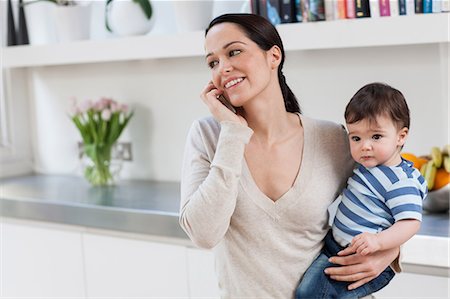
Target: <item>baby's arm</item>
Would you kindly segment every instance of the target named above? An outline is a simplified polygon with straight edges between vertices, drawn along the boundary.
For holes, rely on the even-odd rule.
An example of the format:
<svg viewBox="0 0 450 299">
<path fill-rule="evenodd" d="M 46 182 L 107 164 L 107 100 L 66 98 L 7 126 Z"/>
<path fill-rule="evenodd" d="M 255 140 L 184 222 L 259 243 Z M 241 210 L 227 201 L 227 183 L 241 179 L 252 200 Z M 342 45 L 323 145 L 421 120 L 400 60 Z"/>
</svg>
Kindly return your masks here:
<svg viewBox="0 0 450 299">
<path fill-rule="evenodd" d="M 365 232 L 358 235 L 353 238 L 351 244 L 344 250 L 338 253 L 338 255 L 347 255 L 356 252 L 362 255 L 367 255 L 382 250 L 398 247 L 411 238 L 420 229 L 420 221 L 415 219 L 405 219 L 395 222 L 391 227 L 376 234 L 374 234 Z"/>
</svg>

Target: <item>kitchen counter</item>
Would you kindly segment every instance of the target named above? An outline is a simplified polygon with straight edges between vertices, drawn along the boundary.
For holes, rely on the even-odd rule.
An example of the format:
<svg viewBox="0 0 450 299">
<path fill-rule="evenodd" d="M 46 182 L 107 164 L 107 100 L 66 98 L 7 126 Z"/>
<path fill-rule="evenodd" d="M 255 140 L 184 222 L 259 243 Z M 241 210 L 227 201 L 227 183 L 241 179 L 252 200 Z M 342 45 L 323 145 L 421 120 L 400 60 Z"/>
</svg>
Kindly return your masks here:
<svg viewBox="0 0 450 299">
<path fill-rule="evenodd" d="M 71 176 L 53 175 L 28 175 L 0 180 L 0 216 L 28 221 L 41 221 L 49 223 L 74 225 L 91 229 L 99 229 L 118 233 L 135 234 L 145 237 L 159 237 L 192 246 L 191 242 L 178 223 L 180 187 L 178 182 L 160 182 L 141 180 L 122 180 L 118 186 L 102 187 L 92 187 L 83 178 Z M 405 272 L 435 275 L 449 277 L 450 262 L 448 257 L 450 229 L 449 213 L 437 214 L 430 214 L 424 213 L 420 232 L 403 246 L 403 263 Z"/>
<path fill-rule="evenodd" d="M 140 180 L 121 181 L 118 186 L 104 187 L 92 187 L 83 178 L 71 176 L 39 175 L 30 175 L 0 180 L 0 216 L 10 217 L 77 225 L 105 229 L 178 238 L 188 238 L 178 223 L 178 217 L 180 194 L 178 182 L 160 182 Z M 449 214 L 429 214 L 425 213 L 419 235 L 439 237 L 450 237 Z"/>
<path fill-rule="evenodd" d="M 99 187 L 92 187 L 82 178 L 73 176 L 49 175 L 29 175 L 0 180 L 0 216 L 59 223 L 126 232 L 152 235 L 173 238 L 189 239 L 178 224 L 179 197 L 180 199 L 179 182 L 158 182 L 141 180 L 121 181 L 119 186 Z"/>
</svg>

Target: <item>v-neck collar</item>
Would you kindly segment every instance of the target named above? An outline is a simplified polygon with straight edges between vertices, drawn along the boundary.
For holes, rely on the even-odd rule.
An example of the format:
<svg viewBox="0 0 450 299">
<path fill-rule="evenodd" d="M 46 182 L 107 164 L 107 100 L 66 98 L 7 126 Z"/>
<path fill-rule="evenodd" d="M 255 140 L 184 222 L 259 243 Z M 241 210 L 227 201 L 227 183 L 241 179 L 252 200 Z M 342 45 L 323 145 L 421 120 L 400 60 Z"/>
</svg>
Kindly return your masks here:
<svg viewBox="0 0 450 299">
<path fill-rule="evenodd" d="M 302 160 L 293 184 L 288 190 L 275 201 L 270 198 L 263 192 L 259 188 L 253 178 L 245 158 L 243 162 L 242 177 L 241 184 L 244 190 L 254 202 L 258 206 L 272 216 L 276 218 L 280 217 L 282 211 L 296 203 L 296 201 L 303 191 L 310 176 L 306 171 L 311 168 L 311 164 L 313 160 L 315 142 L 308 118 L 298 114 L 301 123 L 303 128 L 303 140 Z"/>
</svg>

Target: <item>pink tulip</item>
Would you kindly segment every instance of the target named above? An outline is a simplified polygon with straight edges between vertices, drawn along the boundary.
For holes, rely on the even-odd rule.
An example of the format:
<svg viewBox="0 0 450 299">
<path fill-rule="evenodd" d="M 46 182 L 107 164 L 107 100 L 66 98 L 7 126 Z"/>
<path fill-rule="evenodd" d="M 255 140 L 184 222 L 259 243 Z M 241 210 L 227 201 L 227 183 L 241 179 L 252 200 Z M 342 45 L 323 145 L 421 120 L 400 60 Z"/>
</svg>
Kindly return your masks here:
<svg viewBox="0 0 450 299">
<path fill-rule="evenodd" d="M 109 121 L 111 117 L 112 113 L 111 114 L 111 110 L 107 109 L 104 109 L 101 114 L 101 118 L 105 121 Z"/>
<path fill-rule="evenodd" d="M 119 112 L 120 110 L 120 104 L 119 104 L 116 102 L 112 102 L 110 105 L 110 109 L 112 113 Z"/>
<path fill-rule="evenodd" d="M 77 101 L 75 97 L 71 97 L 69 100 L 70 104 L 68 114 L 69 112 L 70 117 L 73 117 L 81 113 L 79 109 L 77 106 Z"/>
<path fill-rule="evenodd" d="M 125 104 L 121 104 L 121 107 L 120 109 L 125 115 L 128 111 L 128 105 Z"/>
<path fill-rule="evenodd" d="M 72 106 L 70 107 L 68 112 L 70 117 L 74 117 L 80 114 L 81 114 L 81 112 L 78 107 L 74 106 Z"/>
<path fill-rule="evenodd" d="M 93 107 L 92 101 L 90 100 L 86 100 L 82 102 L 78 107 L 80 111 L 80 113 L 84 113 L 86 112 Z"/>
</svg>

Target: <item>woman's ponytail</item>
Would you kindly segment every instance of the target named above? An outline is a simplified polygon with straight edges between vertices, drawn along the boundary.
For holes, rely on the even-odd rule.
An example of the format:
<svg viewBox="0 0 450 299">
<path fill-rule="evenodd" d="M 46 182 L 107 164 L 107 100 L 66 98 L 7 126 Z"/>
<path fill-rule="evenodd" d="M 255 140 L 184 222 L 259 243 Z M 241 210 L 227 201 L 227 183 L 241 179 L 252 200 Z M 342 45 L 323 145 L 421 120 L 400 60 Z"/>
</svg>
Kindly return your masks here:
<svg viewBox="0 0 450 299">
<path fill-rule="evenodd" d="M 289 87 L 286 82 L 286 78 L 283 73 L 280 67 L 278 73 L 279 79 L 279 81 L 284 101 L 285 107 L 287 112 L 298 113 L 296 112 L 301 113 L 301 110 L 299 106 L 297 98 Z"/>
</svg>

